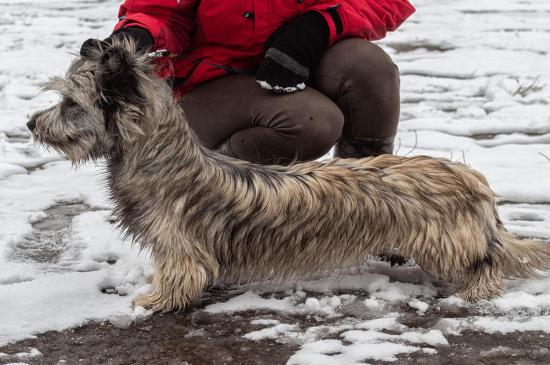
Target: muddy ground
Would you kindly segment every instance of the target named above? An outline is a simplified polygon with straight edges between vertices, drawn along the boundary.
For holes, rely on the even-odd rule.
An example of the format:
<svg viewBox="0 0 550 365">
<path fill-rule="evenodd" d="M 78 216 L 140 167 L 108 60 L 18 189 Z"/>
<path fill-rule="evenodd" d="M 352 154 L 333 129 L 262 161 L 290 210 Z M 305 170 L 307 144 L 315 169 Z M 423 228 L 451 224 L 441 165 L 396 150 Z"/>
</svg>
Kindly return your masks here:
<svg viewBox="0 0 550 365">
<path fill-rule="evenodd" d="M 292 354 L 299 350 L 300 344 L 286 341 L 250 341 L 242 336 L 247 333 L 261 329 L 261 326 L 251 324 L 251 320 L 276 318 L 284 323 L 297 323 L 304 328 L 314 326 L 318 319 L 311 316 L 268 311 L 251 311 L 229 314 L 211 314 L 200 309 L 206 305 L 228 299 L 233 296 L 223 292 L 210 293 L 199 307 L 189 312 L 156 314 L 146 320 L 131 324 L 91 323 L 82 327 L 58 332 L 50 332 L 0 348 L 0 353 L 7 353 L 7 357 L 0 358 L 0 364 L 22 361 L 29 364 L 169 364 L 177 365 L 226 364 L 285 364 Z M 490 334 L 465 330 L 460 336 L 446 335 L 450 346 L 438 346 L 436 355 L 420 352 L 399 356 L 397 362 L 370 361 L 371 364 L 469 364 L 550 364 L 550 335 L 542 332 L 528 332 L 508 334 Z M 472 314 L 465 308 L 448 309 L 444 312 L 429 312 L 421 317 L 409 308 L 403 307 L 400 322 L 410 328 L 419 327 L 430 327 L 443 317 L 465 317 Z M 369 315 L 364 311 L 357 311 L 353 308 L 343 308 L 342 313 L 347 317 L 365 319 Z M 15 354 L 28 351 L 32 348 L 38 349 L 42 355 L 34 358 L 18 358 Z M 323 323 L 327 324 L 332 320 L 324 318 Z"/>
</svg>

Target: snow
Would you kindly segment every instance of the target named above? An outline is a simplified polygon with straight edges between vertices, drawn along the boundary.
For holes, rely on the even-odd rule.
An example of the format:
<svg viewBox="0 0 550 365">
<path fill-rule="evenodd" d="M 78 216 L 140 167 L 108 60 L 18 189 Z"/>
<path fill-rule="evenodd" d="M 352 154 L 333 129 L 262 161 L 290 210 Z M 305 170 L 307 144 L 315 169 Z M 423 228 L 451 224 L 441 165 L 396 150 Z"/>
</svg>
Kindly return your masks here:
<svg viewBox="0 0 550 365">
<path fill-rule="evenodd" d="M 0 314 L 0 323 L 2 323 L 2 330 L 0 334 L 0 343 L 27 338 L 30 334 L 44 332 L 50 330 L 61 330 L 69 327 L 80 326 L 92 320 L 102 320 L 116 314 L 134 315 L 134 309 L 130 307 L 128 297 L 116 295 L 107 296 L 100 291 L 101 283 L 96 272 L 87 273 L 72 273 L 60 275 L 53 275 L 26 282 L 3 286 L 1 291 L 2 299 L 2 310 Z M 142 316 L 141 311 L 137 310 L 136 316 Z"/>
<path fill-rule="evenodd" d="M 363 363 L 369 360 L 392 361 L 397 360 L 396 356 L 400 354 L 406 354 L 422 350 L 422 348 L 405 344 L 385 342 L 400 337 L 393 335 L 387 335 L 382 333 L 369 331 L 348 331 L 342 334 L 343 339 L 350 344 L 346 344 L 339 340 L 321 340 L 303 345 L 299 351 L 290 358 L 287 364 L 296 365 L 323 364 L 330 364 L 339 365 Z M 412 336 L 408 342 L 417 343 L 422 343 L 419 337 Z M 407 342 L 407 338 L 402 338 Z M 432 336 L 426 336 L 427 339 Z"/>
<path fill-rule="evenodd" d="M 295 331 L 296 329 L 296 325 L 282 324 L 277 324 L 277 325 L 257 331 L 251 332 L 242 337 L 255 341 L 263 340 L 268 339 L 276 339 L 288 332 Z"/>
<path fill-rule="evenodd" d="M 417 310 L 417 314 L 422 315 L 424 315 L 427 310 L 428 310 L 429 306 L 429 304 L 421 301 L 419 300 L 415 300 L 408 302 L 408 306 L 412 308 Z"/>
<path fill-rule="evenodd" d="M 304 330 L 293 324 L 283 324 L 276 320 L 264 319 L 252 321 L 251 324 L 268 326 L 262 329 L 248 333 L 242 337 L 256 341 L 270 339 L 280 342 L 295 342 L 303 344 L 299 352 L 291 357 L 288 364 L 311 364 L 316 363 L 347 364 L 369 360 L 379 360 L 390 361 L 395 360 L 397 355 L 424 350 L 425 348 L 411 345 L 445 346 L 449 344 L 441 329 L 411 329 L 399 322 L 400 313 L 394 312 L 385 313 L 383 317 L 362 321 L 349 321 L 342 309 L 355 302 L 357 298 L 351 295 L 325 296 L 318 300 L 297 289 L 284 299 L 264 298 L 256 292 L 248 291 L 223 303 L 217 303 L 206 307 L 205 311 L 218 313 L 223 312 L 231 313 L 250 310 L 254 308 L 289 314 L 303 313 L 321 315 L 325 318 L 342 318 L 335 324 L 328 326 L 310 327 Z M 345 342 L 322 339 L 328 334 L 339 334 Z M 423 310 L 427 304 L 415 299 L 412 303 Z M 346 287 L 345 281 L 339 280 L 340 289 Z M 381 288 L 371 287 L 372 292 L 380 293 Z M 307 283 L 298 283 L 296 287 L 307 286 Z M 330 309 L 319 306 L 321 302 L 325 303 Z M 399 335 L 386 333 L 386 331 L 399 332 Z M 368 301 L 381 301 L 373 298 Z"/>
<path fill-rule="evenodd" d="M 38 85 L 49 76 L 63 73 L 83 39 L 106 36 L 114 23 L 119 1 L 58 0 L 51 2 L 32 0 L 0 0 L 0 219 L 0 346 L 50 330 L 60 330 L 94 321 L 110 321 L 123 329 L 152 313 L 130 305 L 133 297 L 148 290 L 153 267 L 149 256 L 123 239 L 110 218 L 110 206 L 101 176 L 102 164 L 75 167 L 32 143 L 25 124 L 31 112 L 54 104 L 59 98 L 51 93 L 40 93 Z M 458 1 L 414 0 L 418 12 L 402 28 L 380 43 L 392 56 L 402 72 L 402 117 L 397 142 L 398 154 L 410 156 L 424 154 L 463 162 L 483 173 L 499 196 L 499 212 L 508 230 L 526 236 L 550 241 L 550 70 L 547 66 L 550 52 L 549 1 L 531 0 L 528 9 L 522 0 L 464 0 Z M 450 338 L 468 330 L 502 334 L 529 331 L 550 332 L 550 281 L 547 275 L 537 279 L 506 281 L 504 296 L 472 305 L 461 300 L 414 266 L 394 267 L 370 260 L 364 267 L 328 279 L 304 282 L 265 283 L 237 288 L 234 298 L 206 306 L 203 311 L 217 316 L 255 310 L 259 318 L 252 321 L 253 331 L 243 335 L 246 340 L 296 343 L 301 347 L 290 358 L 288 364 L 351 364 L 395 360 L 419 351 L 437 357 L 438 349 L 448 345 Z M 10 360 L 31 361 L 33 349 L 27 350 L 29 358 L 8 356 Z M 405 325 L 410 318 L 427 319 L 416 326 Z M 308 318 L 307 325 L 295 323 L 292 316 Z"/>
<path fill-rule="evenodd" d="M 34 358 L 42 356 L 42 353 L 35 348 L 32 348 L 28 351 L 30 352 L 21 352 L 16 354 L 16 357 L 20 359 L 23 359 Z"/>
<path fill-rule="evenodd" d="M 246 293 L 231 299 L 223 303 L 217 303 L 210 305 L 205 308 L 205 312 L 214 313 L 229 312 L 264 309 L 277 310 L 289 310 L 293 307 L 292 303 L 294 299 L 293 297 L 289 297 L 282 299 L 271 298 L 267 299 L 260 297 L 258 294 L 251 292 Z"/>
<path fill-rule="evenodd" d="M 297 92 L 306 88 L 306 84 L 304 83 L 300 83 L 295 86 L 290 86 L 284 87 L 276 85 L 274 86 L 270 84 L 266 81 L 262 81 L 260 80 L 256 82 L 264 89 L 273 91 L 277 93 L 290 93 Z"/>
<path fill-rule="evenodd" d="M 472 327 L 489 333 L 507 333 L 519 331 L 540 331 L 550 333 L 550 316 L 542 316 L 526 320 L 522 318 L 478 318 L 473 322 Z"/>
<path fill-rule="evenodd" d="M 18 174 L 25 174 L 28 172 L 27 171 L 24 167 L 17 165 L 6 163 L 0 163 L 0 178 L 5 178 L 11 175 Z"/>
<path fill-rule="evenodd" d="M 311 313 L 331 317 L 341 316 L 338 310 L 359 300 L 355 295 L 347 294 L 340 294 L 322 295 L 318 297 L 308 296 L 308 292 L 326 293 L 331 291 L 348 290 L 360 290 L 369 294 L 370 298 L 365 300 L 365 307 L 371 306 L 381 308 L 388 302 L 404 302 L 412 297 L 433 297 L 437 292 L 427 281 L 424 285 L 399 282 L 390 282 L 390 276 L 370 272 L 388 264 L 381 264 L 363 268 L 354 275 L 344 275 L 336 278 L 305 282 L 291 282 L 283 283 L 281 287 L 276 284 L 265 283 L 261 285 L 260 291 L 256 290 L 249 290 L 224 302 L 208 305 L 204 310 L 210 313 L 229 313 L 258 310 L 283 311 L 289 313 Z M 261 294 L 282 290 L 286 290 L 287 294 L 284 298 L 278 298 L 270 295 L 266 296 Z M 409 268 L 403 267 L 395 270 L 397 274 L 400 271 L 410 272 Z M 240 290 L 246 290 L 247 286 L 243 286 Z"/>
</svg>

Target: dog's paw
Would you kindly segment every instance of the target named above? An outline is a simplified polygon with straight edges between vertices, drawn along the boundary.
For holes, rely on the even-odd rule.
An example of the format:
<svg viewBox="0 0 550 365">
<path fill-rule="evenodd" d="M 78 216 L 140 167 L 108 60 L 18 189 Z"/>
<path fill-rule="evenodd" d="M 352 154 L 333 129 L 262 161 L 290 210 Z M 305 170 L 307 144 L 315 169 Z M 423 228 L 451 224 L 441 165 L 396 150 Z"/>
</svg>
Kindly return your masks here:
<svg viewBox="0 0 550 365">
<path fill-rule="evenodd" d="M 140 306 L 145 308 L 154 312 L 159 312 L 180 311 L 184 310 L 188 307 L 189 303 L 184 297 L 178 297 L 171 295 L 164 295 L 160 292 L 154 292 L 150 294 L 141 294 L 135 297 L 133 301 L 133 306 Z"/>
<path fill-rule="evenodd" d="M 481 300 L 489 300 L 501 296 L 504 292 L 502 285 L 499 280 L 494 282 L 482 283 L 477 284 L 477 286 L 472 286 L 466 289 L 460 291 L 455 295 L 468 302 L 473 303 L 477 302 Z"/>
<path fill-rule="evenodd" d="M 141 294 L 133 299 L 133 305 L 137 307 L 138 306 L 142 307 L 146 309 L 151 310 L 155 312 L 161 311 L 165 312 L 170 310 L 169 308 L 165 308 L 165 302 L 164 304 L 160 295 L 156 293 L 150 294 Z"/>
</svg>

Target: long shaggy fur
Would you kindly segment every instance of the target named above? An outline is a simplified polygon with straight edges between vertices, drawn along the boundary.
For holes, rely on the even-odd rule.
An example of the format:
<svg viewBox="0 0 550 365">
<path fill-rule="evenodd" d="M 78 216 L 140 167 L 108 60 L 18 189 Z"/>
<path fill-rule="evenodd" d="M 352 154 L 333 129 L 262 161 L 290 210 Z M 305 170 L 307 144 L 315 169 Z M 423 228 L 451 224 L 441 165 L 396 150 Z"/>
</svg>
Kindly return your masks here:
<svg viewBox="0 0 550 365">
<path fill-rule="evenodd" d="M 156 267 L 153 281 L 154 293 L 136 298 L 135 303 L 156 310 L 182 309 L 199 299 L 205 287 L 219 283 L 237 283 L 268 279 L 284 279 L 322 276 L 332 270 L 356 265 L 369 255 L 390 251 L 413 258 L 425 271 L 458 287 L 459 295 L 470 301 L 501 295 L 503 277 L 529 277 L 550 266 L 550 245 L 537 241 L 521 240 L 506 231 L 497 215 L 494 194 L 481 174 L 460 163 L 425 156 L 403 157 L 390 155 L 361 159 L 335 159 L 324 162 L 309 162 L 286 166 L 261 166 L 229 158 L 202 148 L 187 124 L 183 112 L 172 97 L 170 88 L 165 82 L 154 77 L 152 67 L 144 55 L 137 54 L 132 42 L 123 42 L 75 61 L 64 79 L 53 79 L 44 87 L 58 91 L 65 97 L 59 105 L 37 114 L 36 140 L 54 148 L 75 162 L 107 157 L 110 192 L 121 227 L 153 255 Z"/>
</svg>

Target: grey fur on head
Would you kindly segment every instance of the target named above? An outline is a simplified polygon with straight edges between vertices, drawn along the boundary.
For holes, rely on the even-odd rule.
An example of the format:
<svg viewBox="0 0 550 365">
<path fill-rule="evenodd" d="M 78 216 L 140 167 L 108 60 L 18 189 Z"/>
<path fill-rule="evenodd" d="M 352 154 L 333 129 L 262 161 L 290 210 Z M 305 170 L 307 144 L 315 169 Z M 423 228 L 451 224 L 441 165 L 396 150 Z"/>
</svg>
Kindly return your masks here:
<svg viewBox="0 0 550 365">
<path fill-rule="evenodd" d="M 550 245 L 532 240 L 521 240 L 506 231 L 497 214 L 494 195 L 483 176 L 463 164 L 427 156 L 405 157 L 386 155 L 362 159 L 336 159 L 324 162 L 310 162 L 285 166 L 260 166 L 226 157 L 201 147 L 166 83 L 153 75 L 153 68 L 144 55 L 136 53 L 134 43 L 126 41 L 93 52 L 89 58 L 75 60 L 64 79 L 54 78 L 45 85 L 46 89 L 58 91 L 64 98 L 59 104 L 35 115 L 36 125 L 33 134 L 36 140 L 57 150 L 75 163 L 105 157 L 108 163 L 109 187 L 120 226 L 154 256 L 155 264 L 152 294 L 138 297 L 134 303 L 156 310 L 182 309 L 197 301 L 206 287 L 214 284 L 319 277 L 330 274 L 333 270 L 358 265 L 369 255 L 390 252 L 413 258 L 428 274 L 456 285 L 459 296 L 472 301 L 496 296 L 502 293 L 502 277 L 529 277 L 550 266 Z"/>
</svg>

